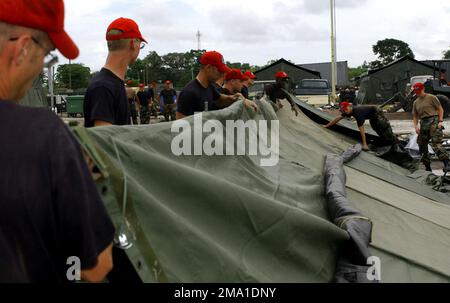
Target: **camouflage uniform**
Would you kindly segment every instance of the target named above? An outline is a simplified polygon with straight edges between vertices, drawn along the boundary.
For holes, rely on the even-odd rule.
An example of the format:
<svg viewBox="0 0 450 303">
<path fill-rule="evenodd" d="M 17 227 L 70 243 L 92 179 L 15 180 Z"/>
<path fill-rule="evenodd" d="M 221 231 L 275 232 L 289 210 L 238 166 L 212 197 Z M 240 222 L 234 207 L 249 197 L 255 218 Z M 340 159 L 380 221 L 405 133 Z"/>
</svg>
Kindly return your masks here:
<svg viewBox="0 0 450 303">
<path fill-rule="evenodd" d="M 138 125 L 137 114 L 135 98 L 131 99 L 128 99 L 130 107 L 130 114 L 132 119 L 133 125 Z"/>
<path fill-rule="evenodd" d="M 140 114 L 141 124 L 149 124 L 150 122 L 150 112 L 148 106 L 142 106 L 141 109 Z"/>
<path fill-rule="evenodd" d="M 171 121 L 175 121 L 176 119 L 176 115 L 175 106 L 172 104 L 167 105 L 163 106 L 163 108 L 165 120 L 167 122 Z"/>
<path fill-rule="evenodd" d="M 379 135 L 381 140 L 388 145 L 396 144 L 397 143 L 397 139 L 392 130 L 389 120 L 384 116 L 383 112 L 379 107 L 374 117 L 370 119 L 370 124 L 373 130 Z"/>
<path fill-rule="evenodd" d="M 420 134 L 418 137 L 417 142 L 419 146 L 420 152 L 422 156 L 422 161 L 426 166 L 430 165 L 431 161 L 429 155 L 428 149 L 428 145 L 431 138 L 431 145 L 439 160 L 444 161 L 449 160 L 449 157 L 445 149 L 442 144 L 443 138 L 443 130 L 438 128 L 439 119 L 438 116 L 433 116 L 421 119 L 420 126 Z"/>
</svg>

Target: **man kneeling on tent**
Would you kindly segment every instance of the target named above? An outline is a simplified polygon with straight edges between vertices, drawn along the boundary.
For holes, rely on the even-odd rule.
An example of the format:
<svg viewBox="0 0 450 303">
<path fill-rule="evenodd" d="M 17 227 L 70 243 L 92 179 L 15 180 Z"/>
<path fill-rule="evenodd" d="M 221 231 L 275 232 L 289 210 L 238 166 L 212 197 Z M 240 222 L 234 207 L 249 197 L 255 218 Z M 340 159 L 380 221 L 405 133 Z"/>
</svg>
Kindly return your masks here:
<svg viewBox="0 0 450 303">
<path fill-rule="evenodd" d="M 365 121 L 369 119 L 370 124 L 373 129 L 380 137 L 385 145 L 392 145 L 397 143 L 397 140 L 393 132 L 390 124 L 388 120 L 384 115 L 381 109 L 376 106 L 360 106 L 353 108 L 353 105 L 350 103 L 345 101 L 340 103 L 340 110 L 342 114 L 340 117 L 338 117 L 323 127 L 328 128 L 336 124 L 343 119 L 354 116 L 361 134 L 363 150 L 368 151 L 369 149 L 367 143 L 364 125 Z"/>
</svg>

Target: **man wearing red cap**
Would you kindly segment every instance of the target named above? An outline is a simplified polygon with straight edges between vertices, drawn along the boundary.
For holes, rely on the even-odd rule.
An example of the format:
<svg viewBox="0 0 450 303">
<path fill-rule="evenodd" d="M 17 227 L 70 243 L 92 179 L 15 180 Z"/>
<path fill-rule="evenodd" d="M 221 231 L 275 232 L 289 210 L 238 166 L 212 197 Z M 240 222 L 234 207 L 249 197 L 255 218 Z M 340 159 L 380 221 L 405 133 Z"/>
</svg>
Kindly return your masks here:
<svg viewBox="0 0 450 303">
<path fill-rule="evenodd" d="M 328 128 L 336 124 L 343 119 L 350 117 L 354 117 L 357 123 L 358 127 L 360 131 L 362 142 L 362 146 L 363 150 L 368 151 L 369 149 L 367 142 L 364 124 L 366 120 L 369 120 L 371 126 L 376 133 L 380 136 L 382 145 L 393 145 L 397 143 L 397 140 L 393 132 L 390 124 L 388 120 L 384 115 L 381 109 L 376 106 L 359 106 L 354 108 L 351 102 L 346 101 L 342 101 L 340 105 L 341 116 L 335 119 L 328 124 L 323 127 Z"/>
<path fill-rule="evenodd" d="M 280 100 L 284 99 L 288 100 L 291 105 L 292 110 L 298 117 L 298 112 L 294 101 L 290 95 L 286 90 L 287 85 L 289 81 L 289 76 L 284 72 L 280 71 L 275 74 L 276 83 L 269 85 L 265 87 L 265 93 L 268 97 L 271 102 L 273 107 L 274 107 L 275 111 L 279 110 L 282 106 Z"/>
<path fill-rule="evenodd" d="M 225 75 L 225 83 L 221 91 L 222 94 L 231 96 L 237 94 L 241 96 L 244 100 L 244 105 L 250 108 L 253 108 L 256 112 L 257 106 L 254 102 L 247 99 L 240 93 L 243 86 L 243 82 L 247 80 L 247 79 L 242 73 L 239 69 L 233 69 Z M 221 109 L 225 108 L 231 105 L 232 103 L 217 108 Z"/>
<path fill-rule="evenodd" d="M 135 63 L 141 49 L 145 46 L 146 40 L 143 38 L 138 26 L 132 19 L 120 18 L 111 23 L 107 30 L 106 37 L 108 49 L 109 53 L 104 68 L 92 79 L 86 92 L 84 105 L 85 127 L 116 125 L 130 125 L 130 104 L 128 103 L 124 85 L 123 85 L 126 72 L 129 66 Z"/>
<path fill-rule="evenodd" d="M 68 282 L 73 257 L 81 263 L 81 278 L 93 282 L 100 282 L 112 268 L 111 249 L 115 231 L 87 166 L 80 146 L 64 123 L 49 110 L 23 107 L 17 104 L 31 86 L 33 80 L 42 72 L 44 59 L 56 48 L 68 59 L 75 59 L 80 51 L 64 30 L 64 2 L 59 0 L 1 0 L 0 5 L 0 141 L 2 145 L 0 155 L 0 283 L 21 283 L 26 282 L 63 283 Z"/>
<path fill-rule="evenodd" d="M 238 99 L 239 95 L 230 96 L 226 96 L 222 94 L 214 87 L 212 83 L 216 82 L 222 75 L 230 71 L 230 68 L 226 66 L 223 56 L 219 53 L 215 51 L 210 51 L 203 54 L 200 59 L 201 68 L 196 78 L 187 85 L 181 92 L 179 98 L 177 112 L 177 119 L 181 119 L 187 116 L 190 116 L 197 112 L 201 112 L 211 110 L 216 106 L 220 107 L 232 103 Z"/>
<path fill-rule="evenodd" d="M 241 92 L 244 97 L 244 98 L 249 99 L 249 88 L 254 85 L 254 83 L 257 78 L 251 71 L 246 71 L 244 74 L 245 79 L 243 82 L 243 87 L 241 91 Z"/>
<path fill-rule="evenodd" d="M 431 161 L 429 157 L 428 146 L 430 140 L 433 149 L 438 157 L 444 164 L 444 170 L 450 173 L 449 156 L 442 144 L 443 136 L 443 119 L 444 111 L 438 98 L 433 95 L 425 93 L 425 88 L 423 83 L 416 83 L 413 87 L 414 93 L 416 94 L 417 98 L 413 105 L 413 121 L 418 137 L 417 141 L 422 158 L 422 161 L 427 171 L 431 171 Z"/>
<path fill-rule="evenodd" d="M 172 82 L 168 79 L 165 83 L 164 89 L 160 92 L 160 99 L 161 109 L 163 112 L 165 119 L 167 122 L 171 120 L 172 121 L 176 120 L 176 109 L 177 97 L 177 93 L 172 87 Z"/>
</svg>

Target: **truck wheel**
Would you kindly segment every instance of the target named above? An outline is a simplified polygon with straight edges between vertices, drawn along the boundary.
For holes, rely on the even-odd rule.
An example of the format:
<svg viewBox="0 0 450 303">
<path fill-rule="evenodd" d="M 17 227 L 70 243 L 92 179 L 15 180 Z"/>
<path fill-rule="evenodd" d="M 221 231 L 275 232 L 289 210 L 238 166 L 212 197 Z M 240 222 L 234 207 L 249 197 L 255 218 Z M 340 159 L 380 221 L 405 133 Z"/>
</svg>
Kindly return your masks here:
<svg viewBox="0 0 450 303">
<path fill-rule="evenodd" d="M 447 96 L 443 95 L 437 95 L 437 97 L 439 100 L 444 110 L 444 118 L 449 117 L 450 113 L 450 100 Z"/>
</svg>

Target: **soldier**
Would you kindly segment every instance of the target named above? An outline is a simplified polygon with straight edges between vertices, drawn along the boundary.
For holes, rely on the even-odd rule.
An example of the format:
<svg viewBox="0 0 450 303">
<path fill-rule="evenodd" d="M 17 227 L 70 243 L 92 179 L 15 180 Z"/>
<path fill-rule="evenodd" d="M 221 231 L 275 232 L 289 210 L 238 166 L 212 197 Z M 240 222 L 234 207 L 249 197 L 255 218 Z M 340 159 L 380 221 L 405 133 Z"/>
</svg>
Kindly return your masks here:
<svg viewBox="0 0 450 303">
<path fill-rule="evenodd" d="M 385 145 L 390 145 L 397 144 L 397 140 L 393 132 L 390 124 L 388 120 L 384 115 L 381 109 L 376 106 L 359 106 L 354 108 L 352 104 L 346 101 L 340 103 L 340 110 L 342 115 L 338 117 L 323 127 L 328 128 L 336 124 L 343 119 L 349 117 L 353 116 L 357 122 L 359 130 L 361 135 L 362 143 L 363 150 L 368 151 L 369 149 L 367 143 L 365 130 L 364 125 L 365 121 L 369 119 L 370 124 L 373 129 L 380 137 Z"/>
<path fill-rule="evenodd" d="M 444 148 L 442 144 L 443 136 L 443 109 L 437 97 L 433 95 L 424 93 L 424 84 L 420 83 L 416 83 L 413 88 L 417 98 L 413 105 L 413 120 L 418 136 L 417 142 L 422 156 L 422 161 L 427 171 L 431 171 L 431 162 L 428 151 L 428 145 L 431 138 L 432 147 L 438 157 L 444 164 L 444 172 L 450 172 L 449 160 L 449 156 Z M 419 124 L 419 118 L 420 120 L 420 127 Z"/>
<path fill-rule="evenodd" d="M 25 107 L 18 104 L 30 88 L 34 79 L 42 72 L 45 58 L 54 61 L 55 55 L 51 53 L 56 48 L 67 58 L 72 60 L 78 57 L 78 48 L 64 29 L 64 2 L 60 0 L 1 0 L 0 5 L 0 142 L 2 142 L 0 156 L 0 283 L 68 283 L 70 278 L 71 259 L 77 259 L 82 280 L 101 282 L 113 266 L 111 253 L 115 230 L 91 175 L 78 141 L 66 125 L 53 113 L 47 109 Z"/>
<path fill-rule="evenodd" d="M 149 104 L 150 116 L 153 114 L 156 120 L 158 117 L 158 112 L 159 112 L 157 104 L 158 102 L 157 90 L 158 84 L 156 80 L 152 80 L 148 87 L 147 92 L 147 97 L 149 100 Z"/>
<path fill-rule="evenodd" d="M 291 105 L 291 108 L 297 117 L 298 115 L 298 111 L 296 107 L 295 103 L 291 96 L 286 92 L 287 85 L 289 81 L 289 76 L 284 72 L 280 71 L 275 74 L 276 83 L 269 85 L 265 87 L 265 93 L 268 97 L 270 101 L 271 101 L 275 111 L 279 110 L 283 106 L 280 102 L 281 99 L 287 99 Z"/>
<path fill-rule="evenodd" d="M 241 92 L 244 97 L 244 98 L 249 99 L 249 88 L 253 86 L 255 81 L 257 78 L 251 71 L 247 71 L 243 74 L 245 78 L 245 79 L 243 83 L 243 87 L 241 91 Z"/>
<path fill-rule="evenodd" d="M 149 124 L 150 122 L 149 102 L 148 95 L 144 90 L 145 90 L 145 85 L 140 83 L 139 87 L 139 91 L 137 94 L 137 99 L 139 103 L 140 113 L 140 120 L 141 124 Z"/>
<path fill-rule="evenodd" d="M 163 111 L 165 119 L 166 122 L 171 121 L 175 121 L 176 119 L 176 109 L 177 93 L 172 87 L 172 83 L 169 79 L 165 82 L 165 86 L 164 88 L 159 95 L 160 97 L 161 110 Z"/>
<path fill-rule="evenodd" d="M 258 110 L 256 103 L 246 98 L 240 93 L 242 90 L 245 81 L 249 79 L 238 69 L 233 69 L 229 72 L 225 74 L 225 83 L 221 90 L 222 94 L 230 96 L 237 94 L 243 98 L 245 106 L 252 109 L 256 111 Z M 232 104 L 227 105 L 217 106 L 218 109 L 222 109 L 227 107 Z"/>
<path fill-rule="evenodd" d="M 129 80 L 127 83 L 126 91 L 127 97 L 130 107 L 130 113 L 132 120 L 133 125 L 137 125 L 138 123 L 137 119 L 136 100 L 136 93 L 134 89 L 132 88 L 132 84 L 133 84 L 132 80 Z"/>
<path fill-rule="evenodd" d="M 138 26 L 132 19 L 120 18 L 112 22 L 109 26 L 106 33 L 106 37 L 108 49 L 108 55 L 105 65 L 97 75 L 91 79 L 90 83 L 85 96 L 84 110 L 85 120 L 85 127 L 116 125 L 129 125 L 131 121 L 130 116 L 131 113 L 124 84 L 124 80 L 127 69 L 136 62 L 141 50 L 145 45 L 146 41 L 142 36 Z"/>
<path fill-rule="evenodd" d="M 224 105 L 229 105 L 238 100 L 239 95 L 227 96 L 219 93 L 213 83 L 219 80 L 223 75 L 231 70 L 230 68 L 226 66 L 223 56 L 219 53 L 215 51 L 208 51 L 203 54 L 200 59 L 201 68 L 196 78 L 188 84 L 181 92 L 179 97 L 176 116 L 177 120 L 193 115 L 194 113 L 212 110 L 215 105 L 220 107 Z"/>
</svg>

